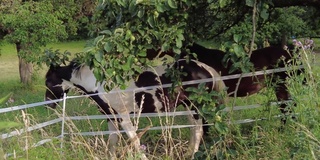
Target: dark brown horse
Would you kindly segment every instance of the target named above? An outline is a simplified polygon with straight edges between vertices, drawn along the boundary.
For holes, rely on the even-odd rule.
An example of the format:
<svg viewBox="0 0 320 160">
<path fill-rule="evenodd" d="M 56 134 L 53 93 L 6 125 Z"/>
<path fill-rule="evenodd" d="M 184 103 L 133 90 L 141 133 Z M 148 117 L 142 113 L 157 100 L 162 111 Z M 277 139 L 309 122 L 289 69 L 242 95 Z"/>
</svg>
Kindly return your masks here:
<svg viewBox="0 0 320 160">
<path fill-rule="evenodd" d="M 275 93 L 278 101 L 285 101 L 290 99 L 290 95 L 287 88 L 286 83 L 286 78 L 288 77 L 288 73 L 285 71 L 266 75 L 260 75 L 249 77 L 237 78 L 225 80 L 224 81 L 229 96 L 244 97 L 259 92 L 262 88 L 266 87 L 266 82 L 269 78 L 275 87 Z M 268 47 L 266 48 L 260 49 L 253 51 L 251 56 L 250 61 L 253 65 L 252 71 L 259 71 L 267 69 L 273 69 L 285 67 L 285 63 L 286 63 L 293 58 L 291 54 L 287 51 L 279 47 Z M 187 48 L 192 53 L 196 53 L 196 58 L 191 56 L 191 59 L 195 59 L 211 67 L 216 71 L 222 76 L 242 73 L 239 71 L 237 71 L 230 73 L 232 64 L 230 61 L 226 66 L 223 61 L 223 60 L 226 53 L 220 50 L 213 49 L 209 49 L 195 43 Z M 280 106 L 281 113 L 286 114 L 287 112 L 287 104 L 283 103 Z M 175 53 L 171 52 L 167 52 L 159 55 L 166 54 L 173 57 Z M 180 55 L 180 58 L 184 58 L 186 51 Z M 284 124 L 287 120 L 283 117 L 282 121 Z M 300 73 L 304 70 L 302 69 L 297 72 Z M 238 88 L 236 87 L 239 82 Z"/>
</svg>

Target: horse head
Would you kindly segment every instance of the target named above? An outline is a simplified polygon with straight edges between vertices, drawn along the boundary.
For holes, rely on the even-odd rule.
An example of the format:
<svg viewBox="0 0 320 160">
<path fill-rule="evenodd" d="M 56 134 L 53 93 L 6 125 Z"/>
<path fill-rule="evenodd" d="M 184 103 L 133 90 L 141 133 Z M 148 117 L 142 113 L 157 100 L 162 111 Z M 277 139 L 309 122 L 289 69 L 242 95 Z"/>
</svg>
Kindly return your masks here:
<svg viewBox="0 0 320 160">
<path fill-rule="evenodd" d="M 70 87 L 70 86 L 65 83 L 64 78 L 65 80 L 67 76 L 68 77 L 70 78 L 72 71 L 69 64 L 69 66 L 58 66 L 50 65 L 48 72 L 46 74 L 45 78 L 46 78 L 45 82 L 46 88 L 45 97 L 45 101 L 60 99 L 63 97 L 63 94 L 68 92 Z M 57 104 L 58 103 L 56 103 L 46 104 L 51 108 L 56 108 Z"/>
</svg>

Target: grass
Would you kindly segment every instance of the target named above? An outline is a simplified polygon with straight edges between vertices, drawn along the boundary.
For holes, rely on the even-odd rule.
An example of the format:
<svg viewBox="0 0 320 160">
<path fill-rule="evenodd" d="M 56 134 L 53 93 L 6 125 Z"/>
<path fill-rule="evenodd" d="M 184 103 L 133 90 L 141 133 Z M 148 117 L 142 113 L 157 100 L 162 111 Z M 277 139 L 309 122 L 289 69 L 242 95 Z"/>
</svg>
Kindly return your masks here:
<svg viewBox="0 0 320 160">
<path fill-rule="evenodd" d="M 299 114 L 296 122 L 290 120 L 284 130 L 279 131 L 280 125 L 280 120 L 271 118 L 274 114 L 278 116 L 279 112 L 276 106 L 271 107 L 267 104 L 272 99 L 276 98 L 271 90 L 265 90 L 261 93 L 248 97 L 235 99 L 237 105 L 266 104 L 263 108 L 230 112 L 226 118 L 234 121 L 239 119 L 267 117 L 269 120 L 245 124 L 236 124 L 228 125 L 228 131 L 224 134 L 219 134 L 216 130 L 212 130 L 212 137 L 206 137 L 205 141 L 196 157 L 202 159 L 207 156 L 216 156 L 222 159 L 315 159 L 319 158 L 320 121 L 319 110 L 319 94 L 317 81 L 311 82 L 307 85 L 301 85 L 301 79 L 297 78 L 289 80 L 289 87 L 293 97 L 297 103 L 297 108 L 294 110 Z M 60 148 L 60 141 L 56 140 L 36 148 L 32 148 L 26 152 L 20 149 L 45 138 L 51 138 L 59 135 L 61 131 L 61 124 L 55 124 L 40 130 L 25 133 L 19 136 L 1 141 L 2 152 L 16 153 L 11 159 L 106 159 L 106 144 L 107 136 L 91 136 L 85 137 L 74 135 L 66 136 L 63 151 Z M 46 68 L 40 69 L 35 78 L 34 85 L 30 86 L 24 86 L 19 83 L 18 64 L 15 51 L 12 45 L 6 44 L 1 46 L 0 69 L 0 98 L 11 92 L 13 93 L 12 98 L 15 102 L 9 103 L 1 107 L 7 107 L 43 101 L 43 97 L 45 89 L 44 82 L 44 76 Z M 152 159 L 186 159 L 183 155 L 186 151 L 189 134 L 189 129 L 177 129 L 170 131 L 149 131 L 144 134 L 141 140 L 147 147 L 147 155 Z M 13 121 L 18 123 L 20 128 L 24 128 L 57 118 L 61 113 L 61 107 L 56 110 L 50 110 L 40 106 L 21 111 L 17 111 L 1 114 L 0 121 Z M 94 104 L 86 98 L 82 99 L 71 99 L 67 101 L 67 116 L 100 114 Z M 87 131 L 101 131 L 106 130 L 107 125 L 105 120 L 95 120 L 73 121 L 66 121 L 66 131 L 76 133 Z M 160 121 L 156 118 L 144 119 L 140 122 L 140 128 L 146 127 L 150 125 L 157 126 L 176 124 L 181 124 L 187 120 L 184 118 L 176 117 L 174 122 L 165 118 Z M 77 42 L 57 43 L 48 46 L 55 49 L 66 50 L 73 52 L 80 52 L 86 42 L 82 41 Z M 122 135 L 119 150 L 121 159 L 134 159 L 134 152 L 130 146 L 126 135 Z M 315 80 L 319 79 L 319 74 L 320 67 L 314 66 L 313 71 Z M 1 133 L 5 133 L 15 130 L 14 128 L 0 130 Z M 316 64 L 320 61 L 320 55 L 316 55 Z M 231 104 L 234 99 L 230 99 Z"/>
</svg>

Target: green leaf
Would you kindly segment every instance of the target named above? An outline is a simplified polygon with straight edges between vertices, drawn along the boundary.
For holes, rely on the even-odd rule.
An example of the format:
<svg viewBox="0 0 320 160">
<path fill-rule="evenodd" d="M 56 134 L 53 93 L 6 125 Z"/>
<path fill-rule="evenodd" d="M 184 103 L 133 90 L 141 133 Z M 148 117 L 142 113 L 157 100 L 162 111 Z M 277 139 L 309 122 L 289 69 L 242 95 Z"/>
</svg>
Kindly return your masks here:
<svg viewBox="0 0 320 160">
<path fill-rule="evenodd" d="M 139 10 L 137 15 L 138 15 L 139 18 L 142 18 L 144 15 L 145 11 L 143 10 Z"/>
<path fill-rule="evenodd" d="M 132 13 L 136 11 L 136 7 L 137 8 L 135 3 L 133 2 L 135 1 L 131 1 L 131 3 L 129 5 L 129 12 Z"/>
<path fill-rule="evenodd" d="M 141 35 L 145 35 L 145 31 L 140 29 L 138 29 L 138 31 Z"/>
<path fill-rule="evenodd" d="M 168 4 L 170 8 L 176 9 L 177 7 L 177 5 L 175 1 L 173 0 L 168 0 Z"/>
<path fill-rule="evenodd" d="M 0 104 L 3 104 L 4 103 L 11 97 L 12 93 L 7 94 L 5 97 L 4 97 L 0 99 Z"/>
<path fill-rule="evenodd" d="M 227 0 L 219 0 L 219 4 L 220 8 L 224 8 L 227 4 Z"/>
<path fill-rule="evenodd" d="M 137 5 L 141 3 L 143 3 L 144 0 L 136 0 L 136 5 Z"/>
<path fill-rule="evenodd" d="M 181 41 L 185 40 L 184 39 L 184 35 L 181 33 L 182 34 L 178 34 L 177 39 Z"/>
<path fill-rule="evenodd" d="M 101 74 L 98 69 L 94 69 L 93 71 L 95 76 L 96 77 L 98 81 L 102 80 L 103 78 Z"/>
<path fill-rule="evenodd" d="M 125 71 L 129 71 L 130 69 L 130 67 L 127 62 L 126 64 L 122 66 L 122 69 Z"/>
<path fill-rule="evenodd" d="M 100 32 L 100 34 L 111 35 L 112 35 L 112 32 L 109 30 L 104 30 Z"/>
<path fill-rule="evenodd" d="M 240 57 L 241 57 L 243 53 L 242 50 L 243 52 L 242 46 L 238 45 L 235 45 L 234 47 L 234 51 L 237 56 Z"/>
<path fill-rule="evenodd" d="M 98 60 L 96 61 L 100 63 L 102 61 L 103 57 L 103 53 L 99 51 L 99 53 L 98 51 L 95 55 L 95 59 Z"/>
<path fill-rule="evenodd" d="M 269 16 L 268 10 L 266 9 L 262 9 L 262 11 L 260 13 L 260 17 L 264 19 L 262 20 L 267 20 Z"/>
<path fill-rule="evenodd" d="M 147 21 L 149 25 L 153 28 L 155 24 L 154 17 L 153 16 L 149 16 Z"/>
<path fill-rule="evenodd" d="M 181 49 L 176 47 L 173 47 L 173 52 L 179 54 L 181 53 Z"/>
<path fill-rule="evenodd" d="M 142 51 L 140 52 L 136 55 L 143 57 L 145 57 L 147 55 L 146 51 Z"/>
<path fill-rule="evenodd" d="M 162 13 L 166 10 L 165 5 L 161 4 L 157 4 L 156 6 L 156 10 L 161 13 Z"/>
<path fill-rule="evenodd" d="M 161 51 L 165 51 L 169 50 L 170 46 L 169 47 L 168 43 L 165 42 L 161 47 Z"/>
<path fill-rule="evenodd" d="M 118 44 L 117 47 L 117 52 L 123 52 L 124 51 L 124 47 L 120 44 Z"/>
<path fill-rule="evenodd" d="M 242 39 L 242 35 L 238 34 L 234 34 L 233 38 L 236 43 L 239 43 Z"/>
<path fill-rule="evenodd" d="M 111 52 L 114 47 L 114 44 L 111 42 L 106 42 L 104 46 L 104 50 L 107 52 Z"/>
<path fill-rule="evenodd" d="M 227 133 L 228 128 L 227 127 L 224 123 L 218 122 L 216 122 L 215 125 L 215 127 L 220 134 L 223 134 Z"/>
<path fill-rule="evenodd" d="M 131 67 L 133 63 L 133 56 L 129 56 L 127 59 L 127 62 L 123 65 L 122 69 L 125 71 L 130 71 L 131 69 Z"/>
<path fill-rule="evenodd" d="M 183 47 L 182 46 L 182 41 L 177 38 L 176 39 L 176 46 L 179 48 Z"/>
<path fill-rule="evenodd" d="M 119 84 L 123 84 L 124 82 L 123 78 L 118 74 L 116 74 L 115 77 L 117 83 Z"/>
<path fill-rule="evenodd" d="M 246 0 L 246 5 L 250 7 L 253 7 L 254 5 L 254 1 L 256 0 Z"/>
<path fill-rule="evenodd" d="M 114 33 L 118 33 L 123 34 L 124 31 L 123 28 L 118 28 L 116 29 L 115 29 Z"/>
<path fill-rule="evenodd" d="M 107 76 L 108 75 L 110 76 L 113 75 L 114 69 L 113 68 L 110 68 L 106 69 Z"/>
<path fill-rule="evenodd" d="M 127 40 L 130 39 L 131 39 L 132 33 L 130 30 L 126 30 L 126 35 L 125 35 Z"/>
<path fill-rule="evenodd" d="M 102 36 L 99 36 L 95 38 L 93 43 L 97 45 L 98 45 L 99 42 L 103 40 L 105 36 L 104 35 L 100 35 Z"/>
</svg>

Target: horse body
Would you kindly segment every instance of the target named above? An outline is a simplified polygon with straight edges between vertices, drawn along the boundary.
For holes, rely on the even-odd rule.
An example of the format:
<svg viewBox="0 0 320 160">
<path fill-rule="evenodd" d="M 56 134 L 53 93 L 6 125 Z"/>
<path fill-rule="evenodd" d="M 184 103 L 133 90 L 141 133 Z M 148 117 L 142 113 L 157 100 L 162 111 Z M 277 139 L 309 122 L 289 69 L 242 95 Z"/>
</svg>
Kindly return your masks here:
<svg viewBox="0 0 320 160">
<path fill-rule="evenodd" d="M 262 88 L 266 87 L 266 79 L 271 80 L 272 83 L 275 84 L 275 93 L 278 101 L 285 101 L 290 99 L 290 95 L 285 82 L 288 75 L 285 71 L 265 75 L 261 75 L 239 78 L 230 79 L 224 80 L 229 96 L 233 96 L 240 97 L 248 96 L 259 92 Z M 286 63 L 293 59 L 292 55 L 287 51 L 279 47 L 267 47 L 253 51 L 250 57 L 250 61 L 253 65 L 253 71 L 260 71 L 266 69 L 274 69 L 284 67 Z M 201 62 L 211 67 L 215 70 L 220 73 L 221 76 L 224 76 L 241 73 L 240 71 L 236 71 L 230 74 L 231 66 L 231 62 L 227 63 L 227 65 L 223 64 L 223 60 L 225 53 L 222 51 L 213 49 L 209 49 L 194 43 L 193 45 L 188 47 L 191 53 L 195 53 L 197 57 L 192 57 L 192 59 L 196 59 Z M 285 115 L 288 111 L 284 108 L 286 108 L 287 104 L 280 104 L 280 111 Z M 281 120 L 284 124 L 286 122 L 285 118 Z M 300 73 L 304 70 L 302 69 L 297 72 Z M 184 57 L 184 54 L 180 55 Z"/>
<path fill-rule="evenodd" d="M 280 48 L 276 47 L 269 47 L 260 49 L 253 51 L 250 58 L 250 62 L 252 62 L 254 69 L 254 71 L 258 71 L 266 69 L 272 69 L 280 67 L 284 67 L 284 63 L 280 59 L 285 59 L 287 60 L 292 58 L 290 54 L 286 51 Z M 222 51 L 214 49 L 209 49 L 204 47 L 197 44 L 193 44 L 190 48 L 189 46 L 190 52 L 194 53 L 198 56 L 195 59 L 208 65 L 213 68 L 223 76 L 242 73 L 237 71 L 230 73 L 232 63 L 231 65 L 230 61 L 227 65 L 223 64 L 223 59 L 226 54 Z M 237 93 L 237 97 L 241 97 L 250 95 L 256 93 L 261 90 L 264 86 L 265 79 L 265 75 L 260 75 L 256 76 L 250 77 L 245 77 L 241 79 L 238 89 Z M 236 89 L 239 78 L 224 80 L 224 82 L 228 88 L 228 93 L 230 93 L 230 96 L 234 96 L 234 92 Z M 279 73 L 274 74 L 280 76 L 281 79 L 287 76 L 284 72 Z"/>
</svg>

